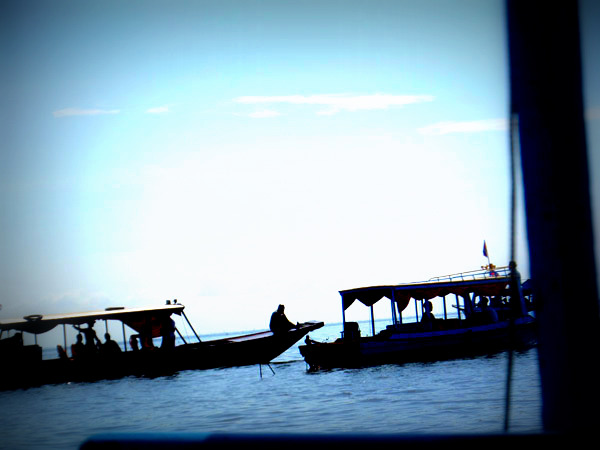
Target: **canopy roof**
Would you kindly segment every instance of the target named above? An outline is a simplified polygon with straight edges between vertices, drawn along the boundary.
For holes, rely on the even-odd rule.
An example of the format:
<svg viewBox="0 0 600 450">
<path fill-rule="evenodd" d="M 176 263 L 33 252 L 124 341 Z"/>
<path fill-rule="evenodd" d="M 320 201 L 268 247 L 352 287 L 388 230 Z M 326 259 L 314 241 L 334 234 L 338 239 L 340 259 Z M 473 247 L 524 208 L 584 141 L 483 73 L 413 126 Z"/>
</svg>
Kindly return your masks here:
<svg viewBox="0 0 600 450">
<path fill-rule="evenodd" d="M 180 304 L 166 305 L 153 308 L 145 308 L 127 309 L 123 307 L 119 307 L 107 308 L 102 311 L 96 311 L 64 314 L 42 315 L 34 315 L 26 316 L 21 319 L 6 319 L 0 320 L 0 331 L 9 330 L 15 330 L 38 334 L 44 333 L 52 329 L 58 325 L 66 324 L 71 325 L 79 325 L 84 324 L 98 320 L 119 320 L 129 325 L 143 322 L 148 318 L 163 316 L 167 317 L 174 313 L 180 315 L 185 307 Z M 135 325 L 134 329 L 139 328 Z"/>
<path fill-rule="evenodd" d="M 400 311 L 405 309 L 411 298 L 417 300 L 425 300 L 437 297 L 441 297 L 451 294 L 462 296 L 473 293 L 477 295 L 487 296 L 506 295 L 511 277 L 504 276 L 491 278 L 455 281 L 413 283 L 396 285 L 372 286 L 340 291 L 344 311 L 357 299 L 366 306 L 371 306 L 385 297 L 396 302 Z"/>
</svg>

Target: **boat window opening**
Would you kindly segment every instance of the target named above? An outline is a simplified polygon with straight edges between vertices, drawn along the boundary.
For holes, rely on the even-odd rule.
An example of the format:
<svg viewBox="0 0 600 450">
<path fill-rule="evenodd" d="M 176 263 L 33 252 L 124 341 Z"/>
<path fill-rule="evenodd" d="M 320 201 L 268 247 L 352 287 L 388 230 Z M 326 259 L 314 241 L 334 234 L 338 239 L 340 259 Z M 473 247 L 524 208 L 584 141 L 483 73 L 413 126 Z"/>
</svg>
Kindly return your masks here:
<svg viewBox="0 0 600 450">
<path fill-rule="evenodd" d="M 394 304 L 398 311 L 398 325 L 402 325 L 403 321 L 403 318 L 402 309 L 400 305 L 396 300 L 394 294 Z"/>
<path fill-rule="evenodd" d="M 178 333 L 184 343 L 185 341 L 184 336 L 189 338 L 192 334 L 187 325 L 185 320 L 177 320 L 180 324 L 180 326 L 175 328 L 178 329 Z M 180 327 L 182 332 L 180 332 L 179 328 Z"/>
<path fill-rule="evenodd" d="M 178 317 L 176 321 L 175 316 L 171 316 L 174 322 L 175 326 L 175 330 L 176 336 L 179 336 L 179 340 L 184 344 L 188 344 L 187 340 L 185 338 L 186 330 L 185 321 L 181 321 Z M 182 325 L 183 327 L 183 334 L 180 329 Z"/>
<path fill-rule="evenodd" d="M 459 321 L 462 320 L 461 312 L 460 301 L 458 294 L 455 294 L 456 301 L 456 305 L 455 308 L 456 308 Z"/>
<path fill-rule="evenodd" d="M 184 337 L 181 333 L 179 329 L 176 326 L 175 330 L 184 344 L 187 344 L 187 342 Z"/>
<path fill-rule="evenodd" d="M 180 327 L 176 327 L 176 330 L 181 339 L 182 343 L 188 343 L 188 340 L 192 339 L 193 335 L 194 337 L 194 333 L 190 328 L 190 326 L 188 326 L 189 322 L 180 316 L 180 318 L 178 318 L 178 322 L 180 325 Z M 200 339 L 199 336 L 198 339 Z"/>
</svg>

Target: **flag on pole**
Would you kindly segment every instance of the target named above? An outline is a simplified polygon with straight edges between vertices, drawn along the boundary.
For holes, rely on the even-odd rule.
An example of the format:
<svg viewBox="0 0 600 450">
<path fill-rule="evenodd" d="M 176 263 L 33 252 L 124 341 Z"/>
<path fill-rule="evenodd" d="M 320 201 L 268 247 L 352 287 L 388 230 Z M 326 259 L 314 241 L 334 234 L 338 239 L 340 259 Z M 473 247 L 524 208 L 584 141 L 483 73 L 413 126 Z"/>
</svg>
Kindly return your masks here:
<svg viewBox="0 0 600 450">
<path fill-rule="evenodd" d="M 486 257 L 488 257 L 488 254 L 486 242 L 484 239 L 483 251 L 483 255 Z"/>
</svg>

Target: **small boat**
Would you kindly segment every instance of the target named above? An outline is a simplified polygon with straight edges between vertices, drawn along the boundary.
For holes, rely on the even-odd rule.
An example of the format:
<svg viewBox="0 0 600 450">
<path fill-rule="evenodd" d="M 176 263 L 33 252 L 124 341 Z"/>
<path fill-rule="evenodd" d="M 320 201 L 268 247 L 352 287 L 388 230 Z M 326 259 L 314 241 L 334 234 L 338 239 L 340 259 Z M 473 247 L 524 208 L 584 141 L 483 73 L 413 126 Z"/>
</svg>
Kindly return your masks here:
<svg viewBox="0 0 600 450">
<path fill-rule="evenodd" d="M 310 370 L 357 367 L 379 364 L 445 359 L 506 350 L 511 346 L 525 348 L 536 344 L 535 319 L 529 312 L 532 308 L 532 299 L 526 284 L 522 285 L 516 268 L 512 271 L 507 267 L 486 269 L 435 278 L 425 282 L 365 287 L 341 291 L 343 322 L 343 330 L 340 338 L 332 342 L 318 342 L 307 337 L 306 344 L 298 347 Z M 371 336 L 362 336 L 357 322 L 346 322 L 345 310 L 357 300 L 371 309 Z M 392 323 L 376 334 L 373 314 L 373 305 L 385 297 L 391 302 Z M 402 315 L 413 311 L 408 305 L 414 303 L 414 320 L 405 322 Z M 450 305 L 457 310 L 453 317 L 449 317 L 447 299 L 452 297 L 455 303 Z M 430 310 L 436 300 L 440 317 L 434 317 Z"/>
<path fill-rule="evenodd" d="M 290 348 L 309 332 L 323 326 L 322 322 L 299 323 L 288 331 L 275 333 L 266 331 L 211 340 L 200 340 L 184 312 L 184 306 L 175 300 L 159 307 L 138 309 L 127 309 L 123 307 L 111 307 L 103 311 L 50 315 L 30 315 L 20 319 L 0 320 L 0 356 L 2 363 L 0 374 L 0 390 L 31 387 L 47 384 L 120 378 L 126 376 L 156 376 L 169 375 L 182 370 L 203 369 L 249 365 L 267 365 L 275 358 Z M 123 346 L 109 351 L 99 343 L 81 343 L 79 347 L 71 346 L 71 357 L 67 351 L 66 326 L 75 326 L 86 338 L 96 335 L 92 325 L 97 321 L 120 321 L 123 334 Z M 57 358 L 48 359 L 42 358 L 42 348 L 37 342 L 37 336 L 63 325 L 64 346 L 57 345 Z M 173 321 L 171 315 L 182 316 L 198 341 L 188 343 Z M 23 345 L 23 333 L 34 334 L 35 344 Z M 130 349 L 127 344 L 126 326 L 137 333 L 129 335 Z M 175 333 L 179 334 L 182 344 L 175 345 Z M 162 338 L 161 346 L 154 346 L 154 338 Z"/>
</svg>

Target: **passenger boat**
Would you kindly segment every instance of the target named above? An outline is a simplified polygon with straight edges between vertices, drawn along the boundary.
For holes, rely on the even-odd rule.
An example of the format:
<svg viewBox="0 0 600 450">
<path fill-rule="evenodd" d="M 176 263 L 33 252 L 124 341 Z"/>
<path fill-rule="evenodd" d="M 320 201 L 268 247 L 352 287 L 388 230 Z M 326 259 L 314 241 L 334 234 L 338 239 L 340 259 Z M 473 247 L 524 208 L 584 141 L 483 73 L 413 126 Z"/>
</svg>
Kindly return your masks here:
<svg viewBox="0 0 600 450">
<path fill-rule="evenodd" d="M 184 306 L 175 300 L 159 307 L 140 309 L 127 309 L 123 307 L 108 308 L 102 311 L 54 315 L 33 315 L 15 320 L 0 320 L 0 356 L 2 363 L 0 374 L 0 389 L 10 389 L 57 383 L 119 378 L 130 375 L 143 376 L 156 376 L 172 374 L 178 371 L 190 369 L 204 369 L 234 366 L 267 364 L 291 347 L 309 332 L 323 326 L 322 322 L 299 323 L 289 331 L 276 333 L 265 331 L 213 340 L 200 340 L 184 312 Z M 106 330 L 108 321 L 120 322 L 123 335 L 123 347 L 110 352 L 102 350 L 102 345 L 91 351 L 84 349 L 74 355 L 75 347 L 71 345 L 71 356 L 68 352 L 66 326 L 78 327 L 84 333 L 88 333 L 96 321 L 104 321 Z M 58 326 L 63 326 L 64 346 L 57 345 L 57 358 L 47 359 L 42 357 L 42 348 L 37 342 L 37 336 Z M 191 329 L 197 342 L 187 342 L 171 318 L 179 315 Z M 35 340 L 33 345 L 23 345 L 23 333 L 33 334 Z M 131 343 L 141 342 L 141 346 L 127 347 L 128 338 Z M 179 334 L 181 345 L 175 345 L 175 333 Z M 162 339 L 160 346 L 154 346 L 154 339 Z M 136 331 L 127 336 L 127 329 Z"/>
<path fill-rule="evenodd" d="M 306 339 L 306 344 L 298 347 L 311 371 L 325 368 L 356 367 L 385 363 L 395 363 L 452 358 L 467 355 L 503 350 L 512 345 L 524 347 L 535 344 L 535 318 L 530 314 L 532 299 L 529 291 L 521 283 L 516 267 L 511 271 L 508 267 L 492 268 L 435 278 L 425 282 L 365 287 L 340 291 L 342 302 L 343 328 L 340 338 L 332 342 L 320 342 Z M 346 322 L 345 311 L 357 300 L 371 309 L 371 336 L 362 336 L 357 322 Z M 391 303 L 391 324 L 379 333 L 375 333 L 375 321 L 373 315 L 373 304 L 386 297 Z M 453 298 L 455 303 L 450 306 L 456 309 L 455 317 L 449 317 L 447 300 Z M 433 302 L 437 302 L 438 317 L 432 317 L 429 312 Z M 414 303 L 414 318 L 411 322 L 402 318 L 413 310 L 408 305 Z"/>
</svg>

